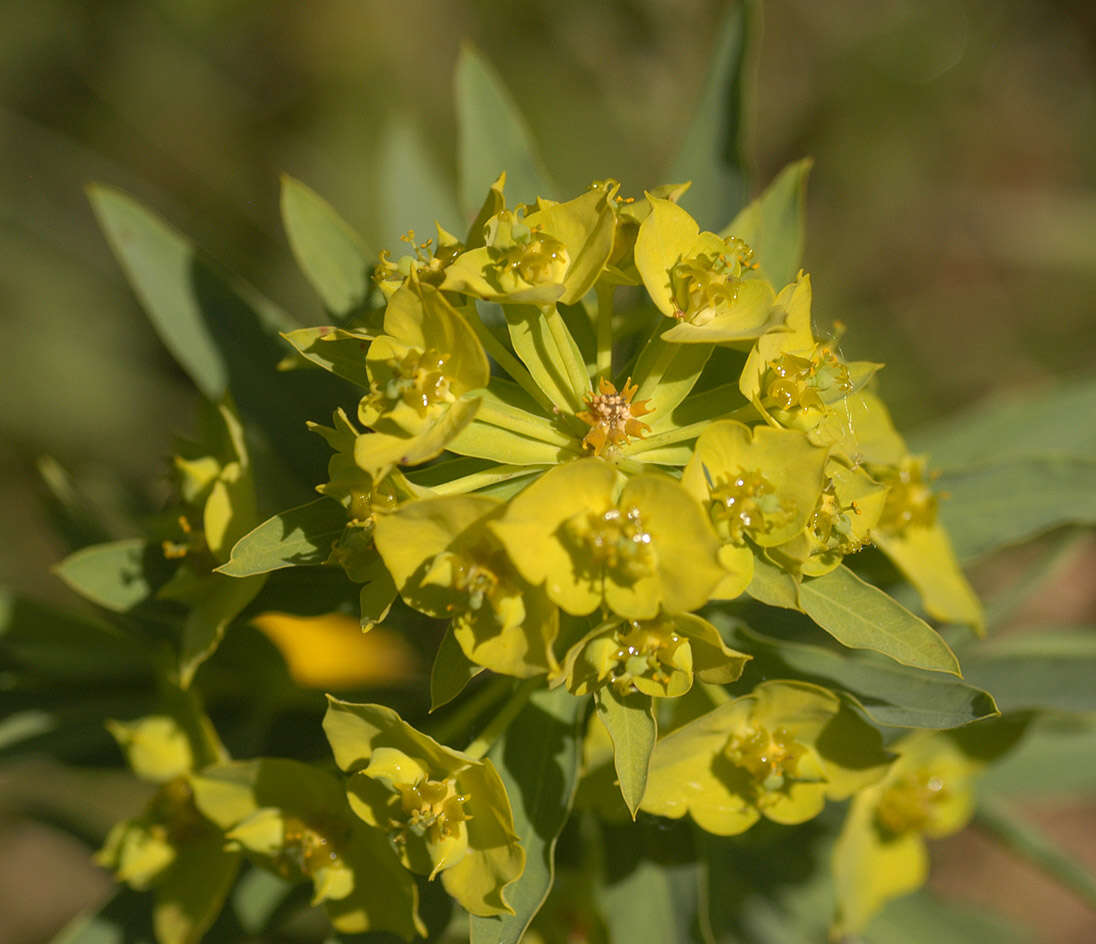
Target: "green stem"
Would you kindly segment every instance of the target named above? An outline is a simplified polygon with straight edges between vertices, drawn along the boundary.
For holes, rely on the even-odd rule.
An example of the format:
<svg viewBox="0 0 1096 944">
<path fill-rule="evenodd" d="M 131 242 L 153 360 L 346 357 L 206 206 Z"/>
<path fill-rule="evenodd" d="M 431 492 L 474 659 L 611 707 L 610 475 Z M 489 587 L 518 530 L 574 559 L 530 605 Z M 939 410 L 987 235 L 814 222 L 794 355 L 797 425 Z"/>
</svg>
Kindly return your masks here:
<svg viewBox="0 0 1096 944">
<path fill-rule="evenodd" d="M 620 447 L 622 455 L 639 458 L 646 452 L 696 438 L 715 421 L 715 417 L 673 428 L 631 442 Z M 737 419 L 745 421 L 756 417 L 756 412 L 751 404 L 747 406 L 719 417 L 718 419 Z"/>
<path fill-rule="evenodd" d="M 463 752 L 473 759 L 478 761 L 484 757 L 522 709 L 532 694 L 543 685 L 543 678 L 532 678 L 520 684 L 510 699 L 502 709 Z"/>
<path fill-rule="evenodd" d="M 612 379 L 612 343 L 613 339 L 612 328 L 614 293 L 615 286 L 606 282 L 599 282 L 596 287 L 597 306 L 596 340 L 596 373 L 598 378 Z"/>
<path fill-rule="evenodd" d="M 475 307 L 471 305 L 460 309 L 488 354 L 505 372 L 549 414 L 553 413 L 554 405 L 537 384 L 528 370 L 520 361 L 494 334 L 483 321 Z"/>
<path fill-rule="evenodd" d="M 559 361 L 566 373 L 573 409 L 578 410 L 582 408 L 584 395 L 590 390 L 590 382 L 585 364 L 575 357 L 576 345 L 557 307 L 553 305 L 542 310 L 542 314 L 545 319 L 558 354 Z"/>
<path fill-rule="evenodd" d="M 573 446 L 574 442 L 572 438 L 558 431 L 547 420 L 522 410 L 504 405 L 485 396 L 481 400 L 475 419 L 553 446 Z"/>
<path fill-rule="evenodd" d="M 638 384 L 638 390 L 633 399 L 640 401 L 651 398 L 679 350 L 679 345 L 673 344 L 663 341 L 660 332 L 658 336 L 652 338 L 648 343 L 648 348 L 643 352 L 653 351 L 653 357 L 650 368 L 638 378 L 633 377 L 633 381 Z M 643 360 L 642 354 L 639 361 Z"/>
<path fill-rule="evenodd" d="M 1096 878 L 1089 870 L 1069 856 L 1039 830 L 1023 821 L 1019 815 L 1013 813 L 998 802 L 984 799 L 978 805 L 975 822 L 1014 852 L 1076 894 L 1091 907 L 1096 907 Z"/>
<path fill-rule="evenodd" d="M 500 465 L 494 469 L 472 474 L 443 483 L 434 487 L 433 491 L 439 495 L 462 494 L 543 470 L 544 466 L 534 465 Z"/>
</svg>

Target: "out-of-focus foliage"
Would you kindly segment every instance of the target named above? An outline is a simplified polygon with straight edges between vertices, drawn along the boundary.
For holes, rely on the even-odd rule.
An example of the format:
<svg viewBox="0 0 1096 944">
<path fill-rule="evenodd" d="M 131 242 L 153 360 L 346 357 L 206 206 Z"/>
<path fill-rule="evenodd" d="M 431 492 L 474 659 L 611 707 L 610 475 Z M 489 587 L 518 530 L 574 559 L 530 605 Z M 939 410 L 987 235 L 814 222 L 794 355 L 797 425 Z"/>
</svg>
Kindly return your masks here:
<svg viewBox="0 0 1096 944">
<path fill-rule="evenodd" d="M 374 10 L 331 4 L 328 19 L 244 3 L 223 9 L 108 4 L 74 15 L 60 2 L 55 10 L 12 17 L 10 166 L 47 186 L 10 186 L 8 283 L 36 326 L 12 333 L 12 382 L 30 399 L 1 417 L 23 455 L 58 454 L 39 463 L 53 522 L 71 549 L 58 575 L 105 610 L 86 617 L 5 596 L 1 644 L 7 676 L 3 750 L 100 763 L 114 758 L 98 719 L 149 717 L 112 728 L 124 747 L 162 715 L 172 683 L 195 678 L 232 756 L 315 757 L 316 686 L 367 693 L 420 723 L 427 661 L 441 641 L 430 689 L 448 737 L 467 738 L 505 691 L 473 679 L 484 670 L 552 678 L 559 688 L 514 701 L 473 745 L 467 762 L 359 755 L 408 813 L 462 819 L 450 802 L 488 749 L 496 814 L 479 811 L 474 842 L 454 827 L 403 864 L 438 879 L 472 914 L 472 940 L 517 939 L 556 881 L 529 939 L 582 929 L 588 939 L 783 940 L 866 926 L 878 904 L 922 880 L 923 839 L 958 827 L 967 814 L 933 825 L 938 787 L 971 809 L 967 778 L 1005 751 L 982 780 L 1022 794 L 1044 788 L 1038 757 L 1084 741 L 1091 648 L 1083 626 L 1045 637 L 977 643 L 956 626 L 937 636 L 878 556 L 842 557 L 872 538 L 918 593 L 926 617 L 981 628 L 980 610 L 939 527 L 922 527 L 924 489 L 950 493 L 938 509 L 964 564 L 1063 526 L 1091 524 L 1091 450 L 1076 418 L 1092 413 L 1090 383 L 975 411 L 915 438 L 942 478 L 930 483 L 878 408 L 847 418 L 860 444 L 849 475 L 821 465 L 809 540 L 785 507 L 753 509 L 748 573 L 738 517 L 714 515 L 724 599 L 748 590 L 759 603 L 715 607 L 706 628 L 644 624 L 649 606 L 692 607 L 689 584 L 716 585 L 701 570 L 631 593 L 627 575 L 593 601 L 634 622 L 556 641 L 556 605 L 573 614 L 588 606 L 527 552 L 544 512 L 514 503 L 496 526 L 489 511 L 523 484 L 520 473 L 577 440 L 598 455 L 652 435 L 649 460 L 682 467 L 693 498 L 730 508 L 715 462 L 808 463 L 715 427 L 698 444 L 690 478 L 690 444 L 664 423 L 704 367 L 704 343 L 749 337 L 718 303 L 689 308 L 706 253 L 700 229 L 723 227 L 753 246 L 775 290 L 794 279 L 805 230 L 819 324 L 841 316 L 857 355 L 889 361 L 883 386 L 901 418 L 950 412 L 954 400 L 1083 363 L 1092 268 L 1082 175 L 1092 138 L 1059 131 L 1092 100 L 1082 72 L 1067 100 L 1032 82 L 1048 165 L 1022 176 L 1027 145 L 995 125 L 996 151 L 975 133 L 1013 107 L 1011 80 L 988 85 L 1005 47 L 1076 73 L 1088 55 L 1067 36 L 1070 10 L 1038 21 L 972 4 L 916 12 L 884 6 L 843 30 L 808 5 L 770 3 L 766 39 L 751 51 L 758 11 L 731 10 L 706 85 L 694 37 L 718 19 L 720 5 L 624 11 L 630 36 L 605 32 L 612 10 L 583 20 L 569 7 L 479 17 L 478 35 L 495 65 L 455 43 L 469 9 L 437 10 L 414 40 Z M 420 370 L 403 352 L 451 342 L 464 324 L 424 291 L 425 320 L 399 300 L 378 314 L 406 270 L 374 287 L 365 276 L 382 248 L 413 224 L 421 243 L 436 219 L 461 237 L 495 169 L 512 168 L 511 197 L 565 197 L 589 183 L 591 164 L 608 159 L 628 192 L 664 175 L 676 152 L 674 172 L 697 182 L 680 200 L 700 226 L 654 213 L 619 279 L 643 282 L 693 350 L 663 382 L 622 390 L 636 419 L 619 437 L 580 396 L 582 376 L 606 376 L 599 337 L 566 309 L 559 323 L 511 322 L 510 343 L 531 374 L 524 394 L 575 413 L 587 426 L 525 437 L 529 406 L 517 392 L 418 414 L 389 390 Z M 309 876 L 336 929 L 443 932 L 451 906 L 423 884 L 421 915 L 392 905 L 413 887 L 364 902 L 352 880 L 364 848 L 283 791 L 249 807 L 197 805 L 235 840 L 227 859 L 195 853 L 176 788 L 114 831 L 102 855 L 132 886 L 157 889 L 149 935 L 185 941 L 211 921 L 242 850 L 287 879 Z M 630 833 L 577 813 L 552 860 L 578 778 L 577 695 L 598 688 L 576 808 L 615 817 L 660 806 L 671 736 L 649 757 L 658 728 L 683 741 L 704 718 L 731 717 L 766 677 L 838 693 L 853 724 L 834 745 L 768 716 L 706 732 L 718 756 L 757 776 L 736 815 L 795 823 L 804 817 L 758 799 L 776 783 L 764 751 L 782 753 L 799 808 L 821 809 L 817 777 L 868 764 L 855 725 L 953 730 L 968 767 L 936 776 L 932 749 L 888 743 L 903 759 L 853 801 L 844 828 L 833 809 L 784 835 L 758 825 L 743 846 L 712 845 L 640 815 Z M 163 343 L 206 397 L 234 396 L 172 471 L 176 499 L 162 515 L 167 489 L 149 475 L 184 400 L 182 380 L 140 321 L 110 322 L 128 304 L 75 204 L 75 183 L 93 176 L 135 191 L 293 313 L 206 262 L 186 238 L 117 190 L 96 188 L 92 203 Z M 463 513 L 512 557 L 515 570 L 439 637 L 435 618 L 439 588 L 466 589 L 469 545 L 443 529 L 428 551 L 407 554 L 390 505 L 463 476 L 495 498 Z M 749 356 L 788 370 L 847 363 L 849 380 L 786 390 L 746 363 L 740 390 L 766 417 L 806 437 L 827 408 L 870 379 L 834 340 L 817 364 L 807 282 L 804 330 Z M 272 929 L 297 910 L 280 879 L 248 869 L 211 934 L 226 941 Z M 879 941 L 1004 933 L 979 918 L 920 906 L 916 898 L 886 910 L 865 935 Z M 1091 902 L 1092 877 L 998 804 L 987 802 L 976 820 Z M 303 425 L 357 399 L 319 371 L 277 372 L 301 357 L 374 393 L 359 418 L 376 430 L 367 447 L 336 416 L 325 497 L 303 505 L 328 456 Z M 803 223 L 804 164 L 793 166 L 749 209 L 750 166 L 737 142 L 744 107 L 756 120 L 763 181 L 808 141 L 824 180 Z M 451 391 L 469 402 L 488 381 L 478 344 L 517 380 L 486 325 L 463 343 Z M 410 452 L 424 459 L 440 448 L 515 463 L 496 472 L 467 460 L 390 490 L 381 478 Z M 544 206 L 544 229 L 591 262 L 600 218 L 576 207 L 571 221 Z M 69 939 L 97 940 L 120 923 L 139 937 L 140 902 L 124 893 Z M 823 68 L 841 104 L 828 124 L 806 121 L 799 81 Z M 946 101 L 962 163 L 925 163 L 939 138 L 916 130 Z M 168 782 L 199 766 L 247 791 L 273 781 L 194 751 Z M 988 608 L 991 631 L 1044 584 L 1040 564 Z M 285 179 L 281 203 L 288 241 L 305 277 L 292 275 L 274 233 L 274 178 L 285 169 L 316 187 Z M 890 880 L 864 884 L 877 855 L 898 837 L 912 850 Z M 523 284 L 483 288 L 469 272 L 441 286 L 509 303 Z M 578 338 L 562 372 L 540 370 L 534 346 Z M 657 247 L 678 240 L 689 263 L 660 287 Z M 50 60 L 20 51 L 25 38 L 67 65 L 62 82 L 32 83 Z M 579 266 L 559 273 L 562 302 L 578 302 L 590 282 Z M 519 749 L 544 740 L 552 799 L 529 789 L 546 771 Z M 345 41 L 366 18 L 379 55 L 351 55 Z M 560 41 L 518 51 L 508 30 L 556 31 Z M 209 876 L 202 900 L 174 891 L 188 868 Z M 1012 732 L 997 742 L 976 736 L 999 705 Z M 47 351 L 63 385 L 22 376 Z M 765 66 L 794 35 L 805 48 L 774 75 Z M 399 594 L 394 618 L 405 636 L 355 633 L 385 619 Z M 616 110 L 588 93 L 557 106 L 591 74 Z M 318 871 L 310 856 L 329 840 L 339 848 L 336 866 Z M 757 862 L 813 861 L 794 881 Z M 321 322 L 345 327 L 291 331 L 294 354 L 269 331 Z M 644 669 L 609 651 L 643 638 Z M 526 238 L 494 228 L 486 238 L 492 252 Z M 156 781 L 161 767 L 128 750 L 134 771 Z M 356 802 L 375 819 L 386 802 L 371 788 Z M 835 837 L 836 910 L 823 882 Z M 870 137 L 848 124 L 862 102 L 871 116 Z M 293 504 L 252 533 L 223 564 L 242 531 Z M 677 500 L 652 488 L 638 509 Z M 705 703 L 741 674 L 725 706 Z M 847 647 L 821 643 L 806 616 Z M 22 478 L 8 494 L 13 510 L 28 487 Z M 852 85 L 857 67 L 883 81 Z M 545 600 L 520 588 L 547 580 Z M 887 232 L 894 262 L 874 251 Z M 823 791 L 836 801 L 865 784 Z M 201 667 L 239 612 L 220 652 Z M 679 423 L 712 417 L 707 404 Z M 760 48 L 762 82 L 748 66 Z M 66 28 L 41 29 L 51 11 Z"/>
</svg>

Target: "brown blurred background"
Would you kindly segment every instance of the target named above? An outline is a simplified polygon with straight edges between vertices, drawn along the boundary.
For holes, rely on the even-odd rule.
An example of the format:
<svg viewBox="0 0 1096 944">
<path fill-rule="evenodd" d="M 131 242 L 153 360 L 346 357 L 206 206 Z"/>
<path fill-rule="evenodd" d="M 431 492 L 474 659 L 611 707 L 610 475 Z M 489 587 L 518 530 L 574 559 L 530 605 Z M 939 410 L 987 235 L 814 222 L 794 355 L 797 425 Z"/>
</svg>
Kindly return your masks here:
<svg viewBox="0 0 1096 944">
<path fill-rule="evenodd" d="M 455 132 L 451 79 L 461 39 L 472 40 L 495 65 L 525 110 L 549 167 L 567 191 L 612 174 L 632 193 L 659 181 L 691 116 L 725 2 L 710 0 L 525 1 L 521 3 L 328 0 L 39 0 L 4 4 L 0 17 L 0 299 L 6 346 L 0 414 L 0 502 L 7 539 L 0 548 L 0 583 L 56 601 L 65 597 L 47 568 L 62 554 L 42 507 L 36 461 L 53 455 L 126 535 L 131 514 L 153 507 L 163 493 L 170 436 L 191 425 L 192 391 L 148 327 L 98 232 L 81 188 L 97 179 L 131 191 L 307 323 L 323 320 L 322 310 L 292 263 L 278 217 L 278 174 L 289 171 L 323 194 L 378 248 L 391 245 L 410 224 L 385 185 L 401 152 L 418 140 L 438 180 L 455 183 Z M 762 184 L 790 160 L 812 154 L 806 265 L 813 273 L 818 323 L 845 322 L 849 355 L 887 361 L 882 388 L 906 428 L 1000 390 L 1028 387 L 1090 368 L 1096 345 L 1096 81 L 1096 7 L 1084 0 L 770 0 L 766 3 L 746 149 Z M 38 941 L 107 887 L 78 844 L 17 816 L 27 770 L 0 769 L 0 941 Z M 1062 915 L 1046 940 L 1096 940 L 1094 916 L 1054 889 L 1029 920 Z M 16 877 L 29 871 L 61 879 L 40 901 Z"/>
</svg>

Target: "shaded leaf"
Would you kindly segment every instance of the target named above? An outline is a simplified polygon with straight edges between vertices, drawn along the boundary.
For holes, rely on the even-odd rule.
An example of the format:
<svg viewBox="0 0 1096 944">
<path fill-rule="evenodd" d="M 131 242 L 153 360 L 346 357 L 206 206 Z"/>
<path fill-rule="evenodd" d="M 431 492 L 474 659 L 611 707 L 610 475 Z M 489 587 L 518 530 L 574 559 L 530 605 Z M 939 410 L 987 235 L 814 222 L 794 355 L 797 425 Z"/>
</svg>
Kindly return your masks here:
<svg viewBox="0 0 1096 944">
<path fill-rule="evenodd" d="M 749 652 L 755 660 L 747 666 L 746 677 L 797 678 L 847 693 L 873 722 L 884 725 L 943 729 L 961 726 L 997 714 L 997 706 L 990 694 L 974 686 L 969 671 L 965 681 L 940 672 L 927 672 L 899 665 L 888 659 L 867 651 L 839 652 L 819 646 L 784 640 L 762 634 L 740 625 L 732 625 L 724 632 L 730 644 Z"/>
<path fill-rule="evenodd" d="M 563 687 L 552 691 L 536 691 L 487 757 L 495 763 L 511 801 L 515 829 L 526 852 L 525 869 L 519 879 L 507 888 L 506 897 L 515 914 L 491 918 L 472 918 L 470 924 L 471 944 L 517 944 L 547 897 L 554 880 L 554 857 L 556 842 L 569 814 L 578 780 L 581 744 L 577 727 L 586 701 L 572 697 Z"/>
<path fill-rule="evenodd" d="M 1096 711 L 1096 635 L 1089 628 L 1072 632 L 1055 632 L 1039 631 L 1021 636 L 1012 636 L 968 649 L 964 656 L 964 675 L 968 682 L 984 687 L 995 694 L 1002 711 L 1053 710 L 1076 712 Z"/>
<path fill-rule="evenodd" d="M 75 552 L 54 567 L 54 571 L 72 590 L 94 603 L 115 612 L 126 612 L 150 600 L 161 585 L 166 582 L 175 566 L 165 558 L 160 549 L 142 539 L 136 538 L 92 546 Z"/>
<path fill-rule="evenodd" d="M 786 166 L 759 198 L 743 209 L 723 232 L 745 240 L 754 251 L 762 273 L 777 289 L 794 280 L 801 264 L 805 235 L 805 195 L 807 178 L 813 161 L 804 159 Z"/>
<path fill-rule="evenodd" d="M 716 229 L 733 212 L 744 204 L 747 194 L 747 174 L 741 141 L 744 104 L 744 84 L 750 64 L 747 46 L 760 23 L 753 3 L 738 3 L 730 7 L 719 32 L 702 95 L 693 113 L 694 117 L 666 179 L 670 181 L 691 181 L 692 185 L 682 198 L 682 203 L 692 211 L 704 229 Z"/>
<path fill-rule="evenodd" d="M 940 519 L 950 534 L 959 560 L 971 560 L 1002 547 L 1016 544 L 1067 523 L 1096 524 L 1096 459 L 1067 456 L 1042 456 L 1013 459 L 944 473 L 935 486 L 950 497 L 940 505 Z"/>
<path fill-rule="evenodd" d="M 326 498 L 321 498 L 273 516 L 242 537 L 233 547 L 228 561 L 217 569 L 219 573 L 236 578 L 266 573 L 288 567 L 323 564 L 330 553 L 332 542 L 342 534 L 347 522 L 347 512 L 339 503 Z"/>
<path fill-rule="evenodd" d="M 197 669 L 216 649 L 229 625 L 244 609 L 262 588 L 265 578 L 261 576 L 246 577 L 241 579 L 213 575 L 208 578 L 209 589 L 189 613 L 184 623 L 179 664 L 180 683 L 184 688 L 189 686 Z"/>
<path fill-rule="evenodd" d="M 1096 459 L 1096 425 L 1077 422 L 1078 418 L 1096 416 L 1096 377 L 1077 382 L 1057 384 L 1038 392 L 1008 393 L 995 396 L 922 429 L 909 438 L 912 451 L 930 454 L 934 466 L 943 469 L 960 469 L 981 462 L 997 462 L 1024 457 L 1061 453 Z"/>
<path fill-rule="evenodd" d="M 471 662 L 464 653 L 456 639 L 451 626 L 446 631 L 438 648 L 432 668 L 430 678 L 430 711 L 432 712 L 450 702 L 460 694 L 471 680 L 485 669 Z"/>
<path fill-rule="evenodd" d="M 282 175 L 281 207 L 282 219 L 293 254 L 302 271 L 323 302 L 326 309 L 341 319 L 364 306 L 372 288 L 371 269 L 376 255 L 334 209 L 329 203 L 300 181 L 288 175 Z"/>
<path fill-rule="evenodd" d="M 528 126 L 500 79 L 481 54 L 468 44 L 462 48 L 456 71 L 456 93 L 458 128 L 459 193 L 461 206 L 469 220 L 475 213 L 491 184 L 502 171 L 506 172 L 509 203 L 530 202 L 537 196 L 555 197 L 555 189 L 539 158 Z"/>
<path fill-rule="evenodd" d="M 958 659 L 936 631 L 884 592 L 862 580 L 844 565 L 828 574 L 804 580 L 800 588 L 800 598 L 803 611 L 842 644 L 855 649 L 871 649 L 909 666 L 960 675 Z"/>
<path fill-rule="evenodd" d="M 598 714 L 609 733 L 613 744 L 614 764 L 623 798 L 634 820 L 645 789 L 657 732 L 653 703 L 650 696 L 637 693 L 622 696 L 611 686 L 604 686 L 595 693 L 595 702 Z"/>
<path fill-rule="evenodd" d="M 363 389 L 370 389 L 370 382 L 366 370 L 366 354 L 369 336 L 327 326 L 322 327 L 304 328 L 283 333 L 283 337 L 307 360 Z"/>
</svg>

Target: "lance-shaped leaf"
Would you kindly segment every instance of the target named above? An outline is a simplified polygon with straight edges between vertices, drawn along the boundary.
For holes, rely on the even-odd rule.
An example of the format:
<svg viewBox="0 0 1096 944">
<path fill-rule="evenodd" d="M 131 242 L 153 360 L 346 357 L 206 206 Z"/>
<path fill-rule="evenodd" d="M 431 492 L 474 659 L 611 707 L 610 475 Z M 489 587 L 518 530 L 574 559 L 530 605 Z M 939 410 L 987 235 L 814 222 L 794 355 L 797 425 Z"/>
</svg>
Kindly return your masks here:
<svg viewBox="0 0 1096 944">
<path fill-rule="evenodd" d="M 468 45 L 463 45 L 456 72 L 456 93 L 458 124 L 458 158 L 460 181 L 459 191 L 462 208 L 470 218 L 479 202 L 483 190 L 502 170 L 506 171 L 511 191 L 519 201 L 531 201 L 538 195 L 552 196 L 554 189 L 539 157 L 527 124 L 497 75 L 478 51 Z"/>
<path fill-rule="evenodd" d="M 890 757 L 882 750 L 879 734 L 844 705 L 836 695 L 817 686 L 798 682 L 765 682 L 748 695 L 728 702 L 671 732 L 655 748 L 642 809 L 675 819 L 689 814 L 701 828 L 721 836 L 742 833 L 762 816 L 781 823 L 792 824 L 806 821 L 821 812 L 827 798 L 841 800 L 880 778 Z"/>
<path fill-rule="evenodd" d="M 858 649 L 870 649 L 881 653 L 904 665 L 961 676 L 958 660 L 943 638 L 925 622 L 908 611 L 887 594 L 860 578 L 846 567 L 842 566 L 825 575 L 803 580 L 799 594 L 802 610 L 843 645 Z"/>
<path fill-rule="evenodd" d="M 792 641 L 761 633 L 737 624 L 731 624 L 724 631 L 730 643 L 751 653 L 754 661 L 747 667 L 744 680 L 747 684 L 767 678 L 792 678 L 810 682 L 841 692 L 850 697 L 872 722 L 883 725 L 939 729 L 955 728 L 999 714 L 996 702 L 988 691 L 1006 691 L 1004 686 L 988 684 L 984 678 L 972 679 L 968 670 L 966 682 L 946 673 L 912 669 L 869 651 L 851 651 Z"/>
<path fill-rule="evenodd" d="M 472 914 L 487 916 L 513 913 L 503 890 L 519 877 L 524 866 L 525 854 L 514 831 L 513 816 L 504 786 L 490 761 L 478 761 L 440 744 L 406 724 L 393 710 L 380 705 L 354 704 L 331 698 L 323 726 L 339 767 L 351 775 L 347 787 L 351 808 L 364 822 L 397 837 L 401 860 L 408 869 L 433 877 L 440 874 L 444 888 Z M 412 829 L 412 816 L 432 824 L 424 830 Z"/>
<path fill-rule="evenodd" d="M 579 726 L 587 703 L 560 689 L 553 692 L 543 689 L 535 692 L 487 756 L 497 768 L 513 807 L 514 827 L 526 853 L 525 867 L 520 877 L 507 889 L 506 896 L 514 914 L 491 917 L 473 917 L 470 922 L 471 944 L 517 944 L 552 890 L 555 877 L 555 851 L 557 840 L 569 816 L 579 778 L 580 750 Z"/>
<path fill-rule="evenodd" d="M 294 881 L 311 880 L 314 889 L 313 904 L 323 904 L 336 929 L 348 933 L 387 929 L 407 940 L 427 933 L 418 915 L 418 890 L 411 876 L 405 872 L 383 833 L 360 822 L 351 812 L 340 779 L 314 766 L 290 760 L 272 758 L 228 763 L 206 769 L 190 778 L 197 807 L 258 863 Z"/>
<path fill-rule="evenodd" d="M 728 8 L 718 35 L 701 98 L 693 112 L 694 117 L 685 135 L 666 179 L 692 181 L 685 201 L 703 219 L 717 226 L 746 201 L 748 182 L 741 140 L 741 120 L 747 107 L 744 94 L 749 58 L 748 51 L 761 20 L 753 3 L 741 3 Z"/>
<path fill-rule="evenodd" d="M 372 288 L 370 269 L 376 255 L 329 203 L 300 181 L 288 175 L 282 175 L 281 210 L 283 222 L 292 252 L 303 273 L 322 300 L 326 309 L 339 318 L 344 318 L 364 307 Z"/>
<path fill-rule="evenodd" d="M 218 567 L 218 572 L 233 577 L 245 577 L 291 567 L 322 564 L 327 560 L 333 543 L 342 535 L 347 523 L 346 511 L 336 503 L 326 498 L 321 498 L 273 516 L 242 537 L 233 547 L 228 562 Z"/>
<path fill-rule="evenodd" d="M 213 574 L 201 580 L 200 597 L 188 614 L 184 622 L 180 647 L 179 678 L 184 687 L 189 686 L 198 668 L 216 649 L 229 626 L 258 594 L 265 580 L 265 576 L 253 576 L 239 579 Z"/>
<path fill-rule="evenodd" d="M 284 351 L 276 333 L 297 327 L 285 313 L 241 280 L 223 275 L 207 262 L 185 237 L 127 195 L 98 184 L 89 190 L 89 198 L 107 238 L 142 306 L 162 341 L 207 399 L 217 402 L 230 388 L 242 414 L 262 429 L 270 443 L 279 443 L 284 462 L 308 480 L 314 475 L 315 452 L 302 432 L 306 421 L 332 391 L 319 387 L 311 376 L 293 382 L 275 369 Z"/>
<path fill-rule="evenodd" d="M 540 588 L 531 586 L 522 579 L 485 523 L 500 509 L 499 501 L 473 494 L 425 499 L 408 504 L 377 521 L 375 536 L 377 547 L 402 597 L 411 606 L 435 618 L 451 618 L 454 637 L 469 660 L 503 674 L 530 676 L 547 672 L 556 666 L 551 646 L 558 631 L 558 612 Z"/>
<path fill-rule="evenodd" d="M 784 168 L 757 200 L 745 207 L 723 231 L 724 235 L 735 236 L 747 242 L 753 249 L 762 273 L 775 285 L 782 286 L 793 280 L 800 266 L 805 238 L 805 202 L 807 178 L 813 162 L 809 158 L 790 164 Z"/>
<path fill-rule="evenodd" d="M 115 612 L 126 612 L 152 600 L 156 591 L 167 582 L 174 567 L 173 563 L 164 558 L 162 550 L 157 546 L 138 537 L 87 547 L 73 553 L 54 567 L 54 572 L 75 592 L 94 603 Z"/>
<path fill-rule="evenodd" d="M 650 696 L 637 692 L 622 695 L 612 685 L 598 688 L 595 699 L 598 715 L 608 731 L 613 744 L 614 765 L 622 796 L 634 820 L 646 788 L 652 752 L 657 734 L 654 705 Z"/>
<path fill-rule="evenodd" d="M 284 332 L 282 336 L 308 361 L 364 389 L 369 389 L 370 384 L 366 370 L 366 355 L 372 335 L 330 326 L 323 326 Z"/>
</svg>

